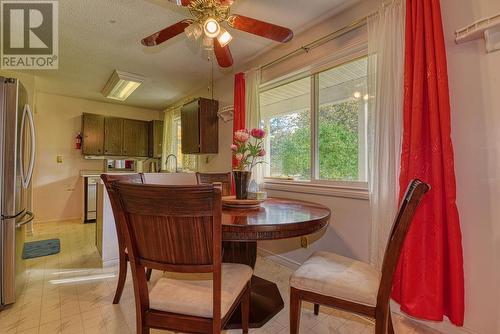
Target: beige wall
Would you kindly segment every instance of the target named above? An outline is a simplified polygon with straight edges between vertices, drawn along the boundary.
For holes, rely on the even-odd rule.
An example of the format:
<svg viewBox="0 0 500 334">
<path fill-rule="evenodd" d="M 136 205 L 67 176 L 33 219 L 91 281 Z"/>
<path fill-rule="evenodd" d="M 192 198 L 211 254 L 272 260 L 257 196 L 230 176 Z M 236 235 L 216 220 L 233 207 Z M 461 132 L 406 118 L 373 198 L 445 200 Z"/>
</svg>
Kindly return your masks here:
<svg viewBox="0 0 500 334">
<path fill-rule="evenodd" d="M 80 175 L 80 170 L 101 170 L 103 165 L 102 160 L 86 160 L 82 158 L 81 151 L 74 149 L 74 143 L 77 133 L 81 131 L 81 116 L 83 112 L 143 120 L 159 119 L 160 115 L 158 111 L 142 109 L 115 104 L 105 103 L 70 97 L 37 92 L 36 97 L 35 118 L 37 142 L 37 157 L 33 182 L 34 202 L 34 211 L 38 221 L 50 221 L 72 219 L 80 219 L 83 215 L 83 181 Z M 57 163 L 55 158 L 59 155 L 63 156 L 63 163 Z"/>
<path fill-rule="evenodd" d="M 500 0 L 441 0 L 447 50 L 452 111 L 452 134 L 455 150 L 458 204 L 462 227 L 465 269 L 466 308 L 465 326 L 480 334 L 500 333 L 500 226 L 499 222 L 500 212 L 499 200 L 500 194 L 500 52 L 486 54 L 484 40 L 480 40 L 456 46 L 453 32 L 478 20 L 500 13 Z"/>
</svg>

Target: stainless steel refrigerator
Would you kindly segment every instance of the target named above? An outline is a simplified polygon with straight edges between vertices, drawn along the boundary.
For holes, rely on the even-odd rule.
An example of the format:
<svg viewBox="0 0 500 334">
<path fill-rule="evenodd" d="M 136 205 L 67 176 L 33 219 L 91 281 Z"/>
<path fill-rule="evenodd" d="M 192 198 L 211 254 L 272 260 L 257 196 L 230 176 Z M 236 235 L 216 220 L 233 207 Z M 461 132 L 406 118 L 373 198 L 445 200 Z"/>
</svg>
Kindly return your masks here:
<svg viewBox="0 0 500 334">
<path fill-rule="evenodd" d="M 25 268 L 22 254 L 27 224 L 34 220 L 34 215 L 28 208 L 29 198 L 29 189 L 35 161 L 35 132 L 33 116 L 28 102 L 26 90 L 17 79 L 0 77 L 0 216 L 0 295 L 1 305 L 13 304 L 24 284 Z"/>
</svg>

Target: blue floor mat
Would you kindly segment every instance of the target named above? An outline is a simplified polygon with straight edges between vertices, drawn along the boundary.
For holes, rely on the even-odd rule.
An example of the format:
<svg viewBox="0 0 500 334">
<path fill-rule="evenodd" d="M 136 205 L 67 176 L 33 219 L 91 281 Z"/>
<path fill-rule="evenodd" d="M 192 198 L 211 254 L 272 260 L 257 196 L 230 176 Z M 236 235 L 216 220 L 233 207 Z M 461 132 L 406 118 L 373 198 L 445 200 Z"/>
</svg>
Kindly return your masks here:
<svg viewBox="0 0 500 334">
<path fill-rule="evenodd" d="M 28 259 L 46 256 L 56 254 L 60 252 L 60 239 L 49 239 L 47 240 L 43 240 L 25 243 L 24 245 L 22 259 Z"/>
</svg>

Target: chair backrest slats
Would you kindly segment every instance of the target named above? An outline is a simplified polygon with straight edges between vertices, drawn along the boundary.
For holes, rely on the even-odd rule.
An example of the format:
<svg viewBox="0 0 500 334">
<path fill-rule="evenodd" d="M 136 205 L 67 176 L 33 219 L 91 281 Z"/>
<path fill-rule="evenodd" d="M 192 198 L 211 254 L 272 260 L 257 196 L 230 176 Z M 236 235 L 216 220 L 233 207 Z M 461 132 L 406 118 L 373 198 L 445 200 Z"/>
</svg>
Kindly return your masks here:
<svg viewBox="0 0 500 334">
<path fill-rule="evenodd" d="M 113 188 L 118 194 L 121 206 L 124 212 L 128 231 L 136 253 L 137 260 L 148 264 L 148 268 L 158 269 L 162 270 L 168 267 L 170 271 L 191 272 L 204 272 L 211 271 L 214 260 L 214 243 L 221 243 L 220 196 L 220 191 L 211 186 L 174 186 L 140 185 L 121 183 L 113 183 Z"/>
<path fill-rule="evenodd" d="M 197 172 L 196 175 L 198 184 L 205 184 L 222 183 L 222 196 L 231 196 L 231 190 L 232 178 L 230 172 L 226 173 L 201 173 Z"/>
<path fill-rule="evenodd" d="M 138 213 L 129 213 L 129 220 L 133 235 L 134 235 L 140 259 L 150 262 L 154 262 L 172 265 L 207 265 L 212 264 L 212 223 L 211 218 L 207 217 L 160 216 L 146 215 Z"/>
<path fill-rule="evenodd" d="M 393 278 L 405 240 L 409 230 L 416 211 L 423 197 L 430 189 L 429 185 L 419 180 L 412 180 L 407 189 L 400 206 L 394 223 L 390 235 L 387 245 L 382 266 L 382 276 L 377 301 L 377 305 L 386 305 L 389 301 L 390 296 L 392 289 Z"/>
</svg>

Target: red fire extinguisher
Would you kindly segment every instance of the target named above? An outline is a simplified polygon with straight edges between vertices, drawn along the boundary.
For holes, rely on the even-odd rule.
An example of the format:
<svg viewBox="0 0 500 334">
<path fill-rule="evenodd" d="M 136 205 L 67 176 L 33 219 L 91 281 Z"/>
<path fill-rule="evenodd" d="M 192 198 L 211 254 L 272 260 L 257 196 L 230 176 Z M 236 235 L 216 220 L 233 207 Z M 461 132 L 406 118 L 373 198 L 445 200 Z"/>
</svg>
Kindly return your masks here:
<svg viewBox="0 0 500 334">
<path fill-rule="evenodd" d="M 83 139 L 80 133 L 79 132 L 75 139 L 75 149 L 80 150 L 82 145 L 82 139 Z"/>
</svg>

